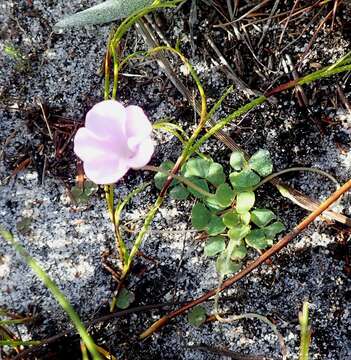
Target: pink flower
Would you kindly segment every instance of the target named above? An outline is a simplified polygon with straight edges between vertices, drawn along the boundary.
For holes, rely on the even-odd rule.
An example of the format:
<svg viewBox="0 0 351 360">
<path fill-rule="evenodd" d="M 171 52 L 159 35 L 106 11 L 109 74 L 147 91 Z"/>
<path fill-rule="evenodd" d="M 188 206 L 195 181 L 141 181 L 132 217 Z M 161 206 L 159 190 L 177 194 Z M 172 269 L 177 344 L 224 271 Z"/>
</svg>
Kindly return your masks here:
<svg viewBox="0 0 351 360">
<path fill-rule="evenodd" d="M 115 182 L 122 178 L 130 168 L 137 169 L 146 165 L 150 160 L 154 150 L 154 146 L 151 139 L 152 125 L 140 107 L 132 105 L 125 108 L 121 103 L 114 100 L 106 100 L 97 104 L 87 113 L 86 118 L 85 127 L 80 128 L 76 134 L 74 140 L 74 150 L 76 154 L 83 162 L 84 170 L 87 177 L 97 184 L 110 184 Z"/>
</svg>

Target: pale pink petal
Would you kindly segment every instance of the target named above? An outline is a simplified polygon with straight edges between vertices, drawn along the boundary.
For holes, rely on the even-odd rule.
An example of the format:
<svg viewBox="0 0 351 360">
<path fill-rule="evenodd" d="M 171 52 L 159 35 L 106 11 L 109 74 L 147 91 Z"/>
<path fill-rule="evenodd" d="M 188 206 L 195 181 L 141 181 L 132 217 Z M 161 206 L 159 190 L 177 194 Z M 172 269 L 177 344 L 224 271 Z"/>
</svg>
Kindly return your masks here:
<svg viewBox="0 0 351 360">
<path fill-rule="evenodd" d="M 142 109 L 139 106 L 131 105 L 125 108 L 127 116 L 126 123 L 126 134 L 128 138 L 133 137 L 138 138 L 141 140 L 146 139 L 151 134 L 152 130 L 152 126 L 150 122 Z"/>
<path fill-rule="evenodd" d="M 99 136 L 105 137 L 116 137 L 122 134 L 124 135 L 125 131 L 124 132 L 126 117 L 126 110 L 122 104 L 114 100 L 105 100 L 93 106 L 93 108 L 87 113 L 86 118 L 85 127 L 87 128 Z"/>
<path fill-rule="evenodd" d="M 148 164 L 153 154 L 154 150 L 154 146 L 153 142 L 150 137 L 140 143 L 135 155 L 134 156 L 128 159 L 128 166 L 132 168 L 137 169 L 142 167 Z"/>
<path fill-rule="evenodd" d="M 116 182 L 122 178 L 126 173 L 128 171 L 128 167 L 123 161 L 107 159 L 101 159 L 100 161 L 96 161 L 84 162 L 83 166 L 86 176 L 92 181 L 97 184 L 111 184 Z"/>
</svg>

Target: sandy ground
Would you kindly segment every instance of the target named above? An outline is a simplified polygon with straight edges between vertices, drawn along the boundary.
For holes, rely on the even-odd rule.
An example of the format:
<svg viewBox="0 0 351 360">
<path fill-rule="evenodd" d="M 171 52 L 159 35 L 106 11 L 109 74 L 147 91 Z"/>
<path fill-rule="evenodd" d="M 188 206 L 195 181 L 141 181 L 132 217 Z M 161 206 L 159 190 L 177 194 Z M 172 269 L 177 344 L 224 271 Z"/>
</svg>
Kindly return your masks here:
<svg viewBox="0 0 351 360">
<path fill-rule="evenodd" d="M 72 202 L 68 191 L 74 184 L 76 162 L 69 143 L 62 160 L 57 158 L 38 104 L 45 103 L 52 121 L 60 121 L 73 127 L 82 123 L 87 109 L 102 99 L 103 81 L 101 69 L 105 46 L 111 26 L 98 26 L 52 34 L 51 27 L 64 13 L 71 13 L 91 5 L 92 1 L 40 1 L 7 1 L 0 4 L 0 191 L 0 225 L 11 231 L 56 282 L 83 318 L 91 319 L 107 313 L 114 286 L 112 277 L 102 266 L 102 253 L 114 247 L 113 235 L 101 193 L 94 194 L 87 206 L 78 206 Z M 351 359 L 349 294 L 350 286 L 345 263 L 347 248 L 341 241 L 347 239 L 342 227 L 318 221 L 275 258 L 272 265 L 265 265 L 224 294 L 223 308 L 234 313 L 254 312 L 267 316 L 276 323 L 287 344 L 289 359 L 297 359 L 299 342 L 298 312 L 306 298 L 310 303 L 313 334 L 311 359 Z M 337 100 L 336 87 L 340 86 L 349 100 L 351 95 L 348 76 L 337 76 L 306 88 L 310 111 L 301 110 L 292 92 L 277 97 L 277 104 L 267 104 L 252 112 L 238 125 L 227 129 L 239 144 L 252 153 L 262 147 L 270 150 L 276 170 L 296 165 L 318 167 L 332 174 L 342 183 L 351 177 L 350 116 Z M 136 295 L 134 306 L 194 298 L 217 285 L 213 261 L 203 256 L 203 244 L 195 241 L 189 220 L 190 201 L 181 204 L 168 199 L 155 219 L 141 249 L 147 258 L 138 258 L 129 285 Z M 217 359 L 221 356 L 189 347 L 195 345 L 226 348 L 237 352 L 266 355 L 267 359 L 280 358 L 276 339 L 267 326 L 250 320 L 229 324 L 209 323 L 195 330 L 182 317 L 145 342 L 138 342 L 136 336 L 164 312 L 158 311 L 134 314 L 93 329 L 98 343 L 124 359 Z M 294 59 L 302 53 L 311 37 L 313 27 L 284 52 L 267 56 L 259 51 L 260 61 L 273 64 L 260 69 L 264 75 L 261 79 L 253 69 L 258 68 L 250 53 L 219 29 L 211 27 L 218 16 L 211 12 L 200 2 L 195 30 L 196 49 L 192 49 L 189 33 L 189 9 L 186 5 L 173 17 L 168 13 L 164 30 L 170 41 L 181 40 L 183 49 L 199 73 L 212 103 L 232 81 L 220 70 L 213 52 L 204 49 L 203 32 L 207 31 L 231 62 L 237 61 L 235 45 L 243 60 L 241 77 L 253 88 L 264 90 L 273 80 L 286 79 L 280 60 L 286 52 Z M 35 324 L 19 330 L 25 339 L 51 336 L 69 327 L 66 316 L 46 289 L 10 247 L 0 240 L 0 307 L 23 314 L 34 314 L 39 317 Z M 192 111 L 155 63 L 147 61 L 127 70 L 122 78 L 120 98 L 126 103 L 134 103 L 144 107 L 153 122 L 169 116 L 188 128 L 194 123 Z M 343 6 L 333 33 L 323 28 L 301 68 L 301 74 L 309 73 L 317 64 L 328 65 L 348 51 L 350 37 L 341 24 L 351 21 L 349 8 Z M 307 213 L 280 196 L 272 187 L 268 186 L 258 193 L 260 203 L 273 209 L 290 229 Z M 287 178 L 292 186 L 323 200 L 334 188 L 324 178 L 313 175 L 294 175 Z M 151 186 L 127 207 L 123 219 L 137 229 L 158 192 Z M 181 148 L 179 142 L 164 133 L 155 137 L 158 146 L 152 163 L 157 164 L 166 159 L 176 160 Z M 143 181 L 152 179 L 150 175 L 131 171 L 118 185 L 115 195 L 122 197 Z M 57 359 L 69 355 L 71 359 L 80 358 L 77 339 L 72 338 L 50 350 Z M 216 140 L 211 140 L 201 149 L 225 164 L 231 153 Z M 223 106 L 221 114 L 227 114 L 248 100 L 244 95 L 236 92 Z M 282 27 L 273 23 L 264 42 L 265 48 L 272 47 Z M 145 48 L 142 38 L 134 33 L 129 36 L 129 49 Z M 346 196 L 337 209 L 351 216 L 350 196 Z M 32 162 L 22 171 L 14 172 L 16 165 L 29 158 Z M 16 49 L 21 58 L 16 60 L 4 52 L 8 47 Z M 261 33 L 255 28 L 250 28 L 250 37 L 257 43 Z M 49 350 L 43 349 L 42 358 L 48 358 Z M 213 305 L 210 301 L 206 305 L 210 313 Z"/>
</svg>

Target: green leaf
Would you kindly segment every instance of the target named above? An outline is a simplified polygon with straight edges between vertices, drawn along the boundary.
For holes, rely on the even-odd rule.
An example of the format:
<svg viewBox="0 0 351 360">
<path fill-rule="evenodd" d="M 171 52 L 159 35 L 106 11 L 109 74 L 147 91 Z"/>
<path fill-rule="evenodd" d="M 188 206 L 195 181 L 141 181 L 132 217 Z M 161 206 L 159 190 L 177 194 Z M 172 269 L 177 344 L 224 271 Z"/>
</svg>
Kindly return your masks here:
<svg viewBox="0 0 351 360">
<path fill-rule="evenodd" d="M 245 159 L 243 153 L 238 151 L 234 151 L 231 155 L 230 160 L 230 164 L 233 169 L 239 171 L 243 169 L 245 163 Z"/>
<path fill-rule="evenodd" d="M 199 327 L 200 326 L 206 321 L 206 317 L 207 317 L 205 308 L 202 306 L 196 306 L 188 312 L 187 319 L 188 317 L 188 322 L 195 327 Z"/>
<path fill-rule="evenodd" d="M 116 306 L 121 309 L 125 309 L 129 307 L 131 303 L 135 300 L 135 297 L 133 293 L 129 291 L 125 288 L 123 288 L 120 292 L 116 300 Z"/>
<path fill-rule="evenodd" d="M 86 10 L 82 11 L 70 16 L 66 17 L 55 24 L 54 28 L 57 29 L 68 27 L 89 25 L 106 23 L 127 17 L 136 11 L 142 9 L 147 6 L 152 4 L 153 0 L 107 0 L 107 1 L 92 7 Z"/>
<path fill-rule="evenodd" d="M 225 250 L 225 238 L 221 236 L 215 236 L 213 237 L 209 237 L 209 238 L 204 248 L 204 252 L 205 256 L 209 257 L 217 255 L 219 253 L 220 253 Z"/>
<path fill-rule="evenodd" d="M 209 168 L 210 168 L 212 162 L 211 161 L 200 158 L 193 158 L 188 161 L 185 165 L 185 169 L 184 174 L 185 177 L 193 177 L 193 176 L 202 178 L 206 178 L 209 172 Z"/>
<path fill-rule="evenodd" d="M 208 192 L 209 192 L 209 188 L 207 183 L 206 180 L 197 178 L 195 177 L 190 177 L 189 180 L 204 190 Z M 190 187 L 188 187 L 188 191 L 194 196 L 197 198 L 202 199 L 206 198 L 205 196 L 197 191 Z"/>
<path fill-rule="evenodd" d="M 270 210 L 266 209 L 256 209 L 251 212 L 251 221 L 256 225 L 261 228 L 262 227 L 264 227 L 270 222 L 276 218 L 275 214 Z"/>
<path fill-rule="evenodd" d="M 237 272 L 240 269 L 241 265 L 240 263 L 236 263 L 229 259 L 228 259 L 226 250 L 225 251 L 221 253 L 217 259 L 216 264 L 216 269 L 218 273 L 224 276 L 227 275 Z"/>
<path fill-rule="evenodd" d="M 87 180 L 84 184 L 84 194 L 89 197 L 95 193 L 98 189 L 98 185 L 93 182 L 89 180 Z"/>
<path fill-rule="evenodd" d="M 256 230 L 252 230 L 246 237 L 245 240 L 248 245 L 254 248 L 259 250 L 261 249 L 265 249 L 267 246 L 268 245 L 266 240 L 264 231 L 261 229 L 254 229 Z"/>
<path fill-rule="evenodd" d="M 206 180 L 215 186 L 218 186 L 224 183 L 226 178 L 226 177 L 223 170 L 223 166 L 220 164 L 213 162 L 212 162 L 208 170 L 208 173 L 206 177 Z"/>
<path fill-rule="evenodd" d="M 235 261 L 236 260 L 241 260 L 246 257 L 247 253 L 247 249 L 245 245 L 244 244 L 240 244 L 240 245 L 235 246 L 233 250 L 231 255 L 231 259 Z"/>
<path fill-rule="evenodd" d="M 254 192 L 239 192 L 237 196 L 236 206 L 236 210 L 239 214 L 243 214 L 248 212 L 253 206 L 255 202 L 255 196 Z"/>
<path fill-rule="evenodd" d="M 245 213 L 240 214 L 241 222 L 245 225 L 249 225 L 249 224 L 251 220 L 251 216 L 249 212 L 245 212 Z"/>
<path fill-rule="evenodd" d="M 206 229 L 207 226 L 210 221 L 211 215 L 209 211 L 202 203 L 198 202 L 193 206 L 191 214 L 191 219 L 193 227 L 197 230 L 202 230 Z"/>
<path fill-rule="evenodd" d="M 240 215 L 234 210 L 229 212 L 228 212 L 223 215 L 223 223 L 229 228 L 237 227 L 240 223 L 241 222 Z"/>
<path fill-rule="evenodd" d="M 172 198 L 178 200 L 185 200 L 189 196 L 189 192 L 187 188 L 182 184 L 178 184 L 180 185 L 176 185 L 173 189 L 171 189 L 170 193 L 169 193 Z"/>
<path fill-rule="evenodd" d="M 209 223 L 207 226 L 206 230 L 209 235 L 214 236 L 212 235 L 217 235 L 223 232 L 225 229 L 226 228 L 221 217 L 214 215 L 212 215 Z"/>
<path fill-rule="evenodd" d="M 203 200 L 206 205 L 207 205 L 210 210 L 215 212 L 218 211 L 222 210 L 226 208 L 226 206 L 223 206 L 219 204 L 216 198 L 217 197 L 212 197 L 204 199 Z"/>
<path fill-rule="evenodd" d="M 285 227 L 282 222 L 277 221 L 268 226 L 263 229 L 267 238 L 272 239 L 279 233 L 285 230 Z"/>
<path fill-rule="evenodd" d="M 233 190 L 228 184 L 224 183 L 224 184 L 219 185 L 217 189 L 216 190 L 215 197 L 218 203 L 221 205 L 225 207 L 229 206 L 233 200 L 234 195 L 234 191 Z"/>
<path fill-rule="evenodd" d="M 234 172 L 229 175 L 230 180 L 232 185 L 235 189 L 243 189 L 252 187 L 256 185 L 260 182 L 260 178 L 256 173 L 249 169 L 245 169 L 239 172 Z"/>
<path fill-rule="evenodd" d="M 154 180 L 156 188 L 160 190 L 162 189 L 168 177 L 168 175 L 161 173 L 156 173 L 154 177 Z M 173 168 L 175 164 L 171 161 L 167 160 L 160 165 L 161 168 L 167 170 L 167 171 L 171 171 Z M 174 179 L 171 184 L 171 186 L 173 186 L 177 184 L 179 182 Z"/>
<path fill-rule="evenodd" d="M 273 167 L 269 152 L 266 150 L 260 149 L 250 158 L 249 162 L 249 166 L 254 170 L 260 175 L 262 176 L 266 176 L 272 173 Z"/>
<path fill-rule="evenodd" d="M 228 235 L 230 239 L 238 241 L 238 242 L 243 239 L 246 235 L 250 233 L 250 226 L 245 225 L 241 225 L 234 228 L 232 228 L 228 231 Z"/>
</svg>

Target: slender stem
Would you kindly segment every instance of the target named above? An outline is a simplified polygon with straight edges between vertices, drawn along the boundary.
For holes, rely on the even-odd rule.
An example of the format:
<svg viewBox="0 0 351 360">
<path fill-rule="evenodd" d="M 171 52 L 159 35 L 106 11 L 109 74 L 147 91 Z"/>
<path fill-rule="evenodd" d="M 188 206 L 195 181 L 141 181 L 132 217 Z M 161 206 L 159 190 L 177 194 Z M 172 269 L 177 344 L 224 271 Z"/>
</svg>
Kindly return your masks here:
<svg viewBox="0 0 351 360">
<path fill-rule="evenodd" d="M 336 184 L 337 187 L 341 187 L 340 186 L 338 182 L 333 176 L 322 170 L 316 168 L 302 167 L 293 167 L 291 168 L 285 169 L 278 172 L 272 174 L 264 178 L 253 190 L 254 191 L 261 186 L 266 183 L 272 180 L 272 179 L 280 176 L 287 173 L 292 172 L 302 171 L 311 172 L 317 173 L 326 177 Z"/>
<path fill-rule="evenodd" d="M 160 167 L 156 167 L 151 165 L 147 165 L 142 168 L 142 170 L 148 171 L 159 172 L 169 176 L 185 184 L 206 197 L 214 197 L 215 195 L 206 191 L 185 177 L 184 177 L 180 175 L 176 175 Z"/>
</svg>

